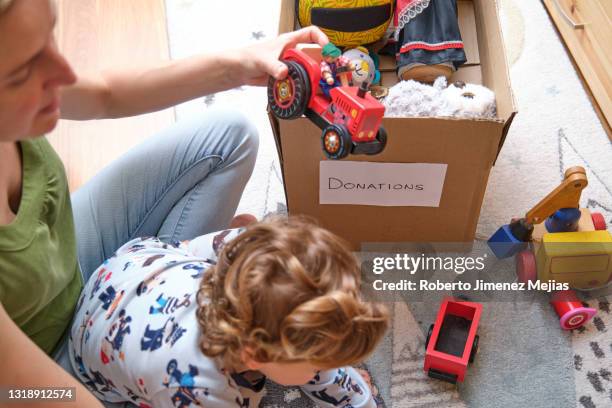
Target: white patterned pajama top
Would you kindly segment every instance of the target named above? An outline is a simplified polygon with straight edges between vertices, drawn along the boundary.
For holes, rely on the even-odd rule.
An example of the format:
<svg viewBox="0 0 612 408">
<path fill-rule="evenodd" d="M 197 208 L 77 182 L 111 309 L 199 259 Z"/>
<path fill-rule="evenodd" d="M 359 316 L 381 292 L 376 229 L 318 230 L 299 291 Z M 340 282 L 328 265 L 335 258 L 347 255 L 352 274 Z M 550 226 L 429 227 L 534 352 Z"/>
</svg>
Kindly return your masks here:
<svg viewBox="0 0 612 408">
<path fill-rule="evenodd" d="M 196 296 L 204 271 L 215 263 L 222 246 L 239 234 L 242 230 L 227 230 L 198 237 L 189 243 L 166 244 L 155 238 L 139 238 L 125 244 L 93 273 L 81 294 L 70 335 L 69 351 L 72 365 L 80 380 L 100 398 L 110 402 L 128 401 L 140 407 L 183 407 L 202 406 L 208 408 L 235 407 L 257 407 L 263 394 L 266 377 L 256 372 L 230 373 L 221 368 L 215 360 L 203 355 L 198 346 L 200 331 L 196 316 L 197 305 Z M 370 391 L 361 376 L 351 367 L 319 372 L 302 390 L 321 407 L 376 407 Z"/>
</svg>

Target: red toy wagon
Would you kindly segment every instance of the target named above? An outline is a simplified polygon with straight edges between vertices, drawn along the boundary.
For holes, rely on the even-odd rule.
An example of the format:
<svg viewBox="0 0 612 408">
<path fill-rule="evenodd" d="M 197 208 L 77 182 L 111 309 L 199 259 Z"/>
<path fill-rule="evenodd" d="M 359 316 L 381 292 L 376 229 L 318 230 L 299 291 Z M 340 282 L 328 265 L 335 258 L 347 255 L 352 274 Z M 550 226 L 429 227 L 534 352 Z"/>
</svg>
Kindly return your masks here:
<svg viewBox="0 0 612 408">
<path fill-rule="evenodd" d="M 385 131 L 381 124 L 385 109 L 381 103 L 365 91 L 366 87 L 342 86 L 336 87 L 330 90 L 331 101 L 321 93 L 319 83 L 321 76 L 319 62 L 305 52 L 295 49 L 289 49 L 283 53 L 281 60 L 288 66 L 288 74 L 285 79 L 277 80 L 271 77 L 268 86 L 268 98 L 270 109 L 274 115 L 280 119 L 295 119 L 305 115 L 323 131 L 321 139 L 324 152 L 329 159 L 340 159 L 350 154 L 378 154 L 384 150 L 387 138 Z"/>
<path fill-rule="evenodd" d="M 482 311 L 482 305 L 478 303 L 446 299 L 440 307 L 435 323 L 430 326 L 425 345 L 426 349 L 424 366 L 424 370 L 431 377 L 452 383 L 463 382 L 468 364 L 473 362 L 478 349 L 479 336 L 476 334 Z"/>
</svg>

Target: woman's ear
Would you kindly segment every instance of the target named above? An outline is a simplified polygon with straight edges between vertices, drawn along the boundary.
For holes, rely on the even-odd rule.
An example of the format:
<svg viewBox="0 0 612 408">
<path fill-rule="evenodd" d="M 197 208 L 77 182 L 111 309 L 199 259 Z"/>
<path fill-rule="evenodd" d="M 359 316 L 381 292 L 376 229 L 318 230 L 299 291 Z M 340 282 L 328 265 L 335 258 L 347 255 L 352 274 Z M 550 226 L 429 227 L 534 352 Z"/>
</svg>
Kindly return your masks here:
<svg viewBox="0 0 612 408">
<path fill-rule="evenodd" d="M 247 345 L 241 352 L 241 358 L 242 362 L 249 370 L 253 370 L 255 371 L 259 370 L 262 366 L 262 363 L 259 362 L 254 359 L 254 354 L 253 350 L 249 347 Z"/>
</svg>

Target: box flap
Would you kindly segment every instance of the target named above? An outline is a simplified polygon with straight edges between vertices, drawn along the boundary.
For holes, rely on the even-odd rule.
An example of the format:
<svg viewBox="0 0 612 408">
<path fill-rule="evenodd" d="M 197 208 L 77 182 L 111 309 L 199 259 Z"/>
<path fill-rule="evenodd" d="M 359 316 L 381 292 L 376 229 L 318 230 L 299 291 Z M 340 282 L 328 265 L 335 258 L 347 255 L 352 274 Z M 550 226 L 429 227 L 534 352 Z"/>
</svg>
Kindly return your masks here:
<svg viewBox="0 0 612 408">
<path fill-rule="evenodd" d="M 472 1 L 461 0 L 457 2 L 459 25 L 462 39 L 464 43 L 464 50 L 466 54 L 466 62 L 463 66 L 480 65 L 480 59 L 478 47 L 478 42 L 475 19 L 474 5 Z"/>
<path fill-rule="evenodd" d="M 457 81 L 461 81 L 467 83 L 477 84 L 482 85 L 483 81 L 481 67 L 478 65 L 471 66 L 466 66 L 462 67 L 453 74 L 450 82 L 453 83 Z"/>
<path fill-rule="evenodd" d="M 517 111 L 514 96 L 511 89 L 509 72 L 504 43 L 499 20 L 498 0 L 474 0 L 477 32 L 480 43 L 480 55 L 482 71 L 483 84 L 491 89 L 495 92 L 497 105 L 498 117 L 508 124 L 511 120 Z"/>
<path fill-rule="evenodd" d="M 280 136 L 280 127 L 278 119 L 273 115 L 268 106 L 268 116 L 272 130 L 277 152 L 279 158 L 279 162 L 283 188 L 286 199 L 288 201 L 287 187 L 287 183 L 285 181 L 285 171 L 284 158 L 282 152 L 282 146 Z"/>
<path fill-rule="evenodd" d="M 510 127 L 517 112 L 512 112 L 510 118 L 506 120 L 503 129 L 502 135 L 499 146 L 494 165 L 496 162 L 502 147 L 505 141 L 507 135 L 509 131 Z"/>
<path fill-rule="evenodd" d="M 278 119 L 270 110 L 269 105 L 267 109 L 268 116 L 272 131 L 280 161 L 282 164 L 283 160 L 282 149 L 280 139 L 280 132 Z"/>
<path fill-rule="evenodd" d="M 278 34 L 294 31 L 295 27 L 297 26 L 295 16 L 296 15 L 295 10 L 296 2 L 293 0 L 282 0 L 280 13 L 278 30 Z"/>
</svg>

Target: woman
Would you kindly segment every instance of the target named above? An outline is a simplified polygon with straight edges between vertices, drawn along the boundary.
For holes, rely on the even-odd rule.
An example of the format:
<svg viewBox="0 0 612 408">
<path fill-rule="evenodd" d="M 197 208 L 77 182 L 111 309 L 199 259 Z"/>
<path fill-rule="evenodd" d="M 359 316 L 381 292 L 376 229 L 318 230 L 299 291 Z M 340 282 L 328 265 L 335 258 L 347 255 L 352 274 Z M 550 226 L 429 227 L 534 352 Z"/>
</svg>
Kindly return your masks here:
<svg viewBox="0 0 612 408">
<path fill-rule="evenodd" d="M 0 383 L 17 387 L 68 386 L 77 387 L 78 406 L 98 406 L 89 394 L 47 356 L 64 361 L 65 331 L 70 322 L 83 282 L 99 264 L 125 242 L 137 236 L 156 235 L 165 240 L 182 240 L 226 227 L 230 223 L 254 164 L 257 148 L 257 135 L 252 125 L 238 113 L 214 110 L 194 120 L 178 124 L 148 140 L 116 161 L 70 197 L 62 164 L 43 135 L 51 131 L 60 117 L 81 120 L 130 116 L 166 108 L 193 98 L 243 85 L 264 85 L 269 75 L 279 78 L 286 76 L 287 67 L 277 60 L 283 49 L 301 42 L 314 42 L 325 45 L 328 41 L 323 32 L 311 27 L 242 49 L 176 61 L 157 67 L 129 72 L 112 72 L 93 78 L 77 77 L 57 48 L 53 35 L 56 14 L 51 0 L 0 0 L 0 321 L 2 364 Z"/>
</svg>

